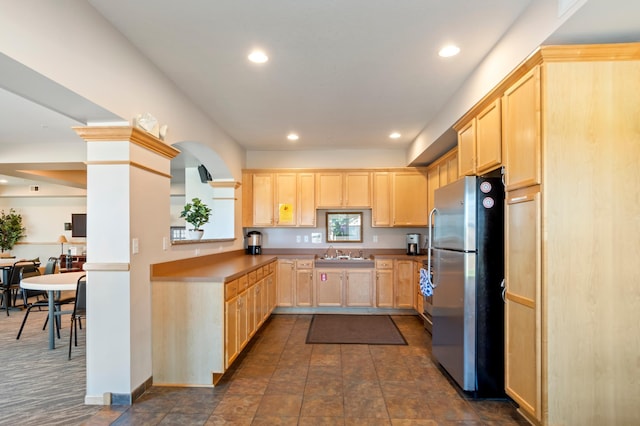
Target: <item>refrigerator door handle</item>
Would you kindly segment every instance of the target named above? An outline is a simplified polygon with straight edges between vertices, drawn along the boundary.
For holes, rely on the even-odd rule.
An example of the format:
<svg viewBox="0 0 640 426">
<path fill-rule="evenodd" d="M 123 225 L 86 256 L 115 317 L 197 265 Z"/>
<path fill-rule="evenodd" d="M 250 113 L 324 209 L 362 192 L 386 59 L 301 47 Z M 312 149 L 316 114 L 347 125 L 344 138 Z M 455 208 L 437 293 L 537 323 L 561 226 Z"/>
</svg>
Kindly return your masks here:
<svg viewBox="0 0 640 426">
<path fill-rule="evenodd" d="M 438 286 L 433 283 L 432 278 L 432 266 L 431 255 L 433 247 L 433 240 L 432 236 L 433 230 L 433 221 L 434 217 L 437 213 L 437 209 L 433 208 L 429 214 L 429 222 L 428 220 L 429 230 L 428 236 L 429 244 L 427 254 L 427 276 L 428 282 L 434 289 Z"/>
<path fill-rule="evenodd" d="M 505 279 L 502 279 L 501 284 L 502 291 L 501 294 L 503 302 L 506 303 L 506 299 L 505 296 L 506 292 Z"/>
</svg>

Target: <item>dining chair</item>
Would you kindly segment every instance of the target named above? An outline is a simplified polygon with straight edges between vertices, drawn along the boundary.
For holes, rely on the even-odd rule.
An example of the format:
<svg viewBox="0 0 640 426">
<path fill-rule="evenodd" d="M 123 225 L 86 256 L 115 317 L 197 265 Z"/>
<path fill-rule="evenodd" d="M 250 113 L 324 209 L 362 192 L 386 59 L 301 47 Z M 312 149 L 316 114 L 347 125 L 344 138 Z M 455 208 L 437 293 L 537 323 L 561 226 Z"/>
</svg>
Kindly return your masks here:
<svg viewBox="0 0 640 426">
<path fill-rule="evenodd" d="M 48 292 L 43 290 L 32 290 L 22 289 L 23 299 L 25 305 L 27 309 L 18 333 L 16 339 L 19 340 L 27 320 L 32 309 L 38 308 L 38 310 L 49 309 Z M 71 311 L 63 311 L 61 306 L 75 303 L 75 294 L 74 296 L 62 298 L 58 297 L 54 300 L 54 304 L 56 323 L 55 325 L 58 339 L 60 339 L 60 330 L 61 326 L 60 315 L 67 313 L 71 313 Z M 27 269 L 23 268 L 21 272 L 21 279 L 33 276 L 40 275 L 39 271 L 36 267 L 35 273 L 31 268 Z M 49 258 L 45 271 L 45 275 L 54 270 L 57 262 L 57 258 Z M 42 330 L 46 329 L 49 317 L 47 314 Z M 35 296 L 43 298 L 30 302 L 28 299 Z"/>
<path fill-rule="evenodd" d="M 71 359 L 72 343 L 73 341 L 77 348 L 77 341 L 78 325 L 80 325 L 80 329 L 82 329 L 81 319 L 86 317 L 86 275 L 82 275 L 77 281 L 76 294 L 73 312 L 71 316 L 69 350 L 68 359 Z"/>
<path fill-rule="evenodd" d="M 36 274 L 35 271 L 39 274 L 39 269 L 38 271 L 39 264 L 34 261 L 29 261 L 21 260 L 14 263 L 10 268 L 7 275 L 8 277 L 7 282 L 2 282 L 2 288 L 3 308 L 6 309 L 7 316 L 9 316 L 10 307 L 15 306 L 17 295 L 20 290 L 20 275 L 25 267 L 28 274 Z"/>
</svg>

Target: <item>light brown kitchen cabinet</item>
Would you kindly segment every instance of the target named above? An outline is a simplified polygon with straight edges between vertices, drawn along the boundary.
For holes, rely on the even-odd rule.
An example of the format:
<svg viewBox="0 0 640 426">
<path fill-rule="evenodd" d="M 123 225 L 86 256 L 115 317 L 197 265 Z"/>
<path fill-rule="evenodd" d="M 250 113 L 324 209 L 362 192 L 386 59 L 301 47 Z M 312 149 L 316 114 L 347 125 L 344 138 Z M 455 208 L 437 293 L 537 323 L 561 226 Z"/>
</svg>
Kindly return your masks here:
<svg viewBox="0 0 640 426">
<path fill-rule="evenodd" d="M 367 269 L 349 269 L 344 271 L 344 275 L 346 279 L 345 288 L 345 306 L 350 307 L 374 307 L 374 291 L 373 270 Z"/>
<path fill-rule="evenodd" d="M 316 305 L 320 307 L 323 306 L 331 306 L 338 307 L 343 305 L 343 272 L 339 269 L 315 269 L 315 275 Z"/>
<path fill-rule="evenodd" d="M 339 171 L 331 172 L 323 171 L 316 174 L 317 208 L 331 208 L 358 207 L 367 208 L 371 207 L 371 172 L 367 171 L 349 171 L 345 172 Z"/>
<path fill-rule="evenodd" d="M 502 126 L 504 159 L 506 164 L 504 177 L 507 192 L 516 189 L 541 183 L 541 166 L 540 162 L 541 148 L 541 121 L 540 112 L 541 104 L 540 67 L 534 67 L 519 80 L 506 90 L 502 98 Z"/>
<path fill-rule="evenodd" d="M 306 226 L 315 227 L 316 225 L 315 185 L 315 174 L 302 172 L 297 174 L 297 187 L 298 197 L 297 222 L 298 226 Z"/>
<path fill-rule="evenodd" d="M 476 174 L 479 175 L 488 172 L 497 168 L 502 164 L 502 139 L 501 134 L 502 130 L 501 117 L 501 100 L 497 99 L 479 113 L 476 119 L 476 159 L 475 166 Z"/>
<path fill-rule="evenodd" d="M 474 118 L 458 131 L 458 158 L 459 172 L 460 176 L 473 176 L 476 172 L 476 119 Z"/>
<path fill-rule="evenodd" d="M 152 281 L 151 294 L 152 303 L 153 371 L 156 382 L 169 385 L 181 385 L 208 386 L 215 385 L 274 309 L 265 292 L 271 285 L 275 291 L 275 280 L 276 262 L 271 262 L 228 282 L 220 281 Z M 190 318 L 190 322 L 185 324 L 185 318 Z"/>
<path fill-rule="evenodd" d="M 386 172 L 373 172 L 373 188 L 372 211 L 372 227 L 391 227 L 391 198 L 392 172 L 384 171 Z"/>
<path fill-rule="evenodd" d="M 243 178 L 245 182 L 243 186 L 243 226 L 247 227 L 298 226 L 315 226 L 315 173 L 279 172 L 243 172 Z M 247 216 L 246 212 L 251 212 Z"/>
<path fill-rule="evenodd" d="M 540 187 L 537 185 L 509 193 L 506 200 L 505 215 L 506 230 L 505 243 L 506 260 L 505 265 L 505 281 L 507 285 L 505 296 L 505 390 L 521 407 L 537 419 L 541 419 L 541 374 L 539 362 L 541 358 L 541 338 L 539 325 L 541 317 L 540 307 L 541 277 L 540 250 L 541 218 Z"/>
<path fill-rule="evenodd" d="M 394 304 L 394 292 L 393 269 L 393 260 L 389 259 L 376 259 L 375 263 L 376 267 L 376 306 L 383 308 L 392 308 Z"/>
<path fill-rule="evenodd" d="M 458 129 L 458 158 L 459 176 L 469 176 L 480 175 L 495 169 L 502 164 L 502 150 L 501 100 L 497 98 L 474 117 L 466 117 L 453 127 Z"/>
<path fill-rule="evenodd" d="M 295 261 L 291 259 L 278 259 L 277 286 L 277 291 L 276 306 L 290 307 L 295 305 L 295 293 L 294 289 L 295 277 Z"/>
<path fill-rule="evenodd" d="M 427 210 L 427 176 L 420 171 L 409 171 L 405 172 L 394 172 L 392 178 L 392 222 L 393 226 L 426 226 L 428 213 Z"/>
<path fill-rule="evenodd" d="M 399 259 L 395 261 L 394 269 L 395 275 L 395 287 L 394 292 L 395 294 L 394 307 L 404 309 L 414 309 L 415 278 L 414 269 L 414 260 L 401 260 Z"/>
<path fill-rule="evenodd" d="M 252 207 L 253 215 L 252 226 L 260 227 L 265 226 L 274 226 L 274 187 L 275 183 L 273 173 L 256 173 L 252 175 L 252 195 L 253 193 Z"/>
<path fill-rule="evenodd" d="M 637 418 L 637 405 L 633 398 L 640 390 L 638 382 L 629 379 L 629 371 L 636 371 L 640 340 L 628 338 L 635 334 L 640 298 L 630 296 L 637 293 L 637 270 L 632 253 L 640 253 L 640 227 L 638 216 L 640 205 L 633 183 L 640 182 L 638 116 L 640 109 L 640 43 L 609 45 L 543 46 L 498 86 L 502 95 L 503 157 L 506 184 L 505 331 L 505 387 L 507 394 L 519 404 L 521 413 L 534 423 L 542 425 L 633 424 Z"/>
<path fill-rule="evenodd" d="M 434 207 L 434 202 L 435 190 L 458 179 L 459 161 L 459 155 L 458 148 L 454 148 L 435 161 L 428 167 L 426 172 L 427 178 L 427 215 Z"/>
<path fill-rule="evenodd" d="M 295 305 L 298 307 L 309 307 L 313 306 L 313 260 L 296 260 L 295 287 L 295 297 L 296 301 Z"/>
</svg>

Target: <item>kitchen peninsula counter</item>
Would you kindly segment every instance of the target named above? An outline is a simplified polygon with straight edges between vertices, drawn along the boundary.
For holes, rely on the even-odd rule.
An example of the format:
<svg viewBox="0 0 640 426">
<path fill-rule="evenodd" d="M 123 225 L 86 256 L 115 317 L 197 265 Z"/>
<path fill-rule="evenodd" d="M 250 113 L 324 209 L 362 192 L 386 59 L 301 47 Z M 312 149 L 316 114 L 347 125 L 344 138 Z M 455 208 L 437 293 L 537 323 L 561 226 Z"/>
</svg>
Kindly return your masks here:
<svg viewBox="0 0 640 426">
<path fill-rule="evenodd" d="M 234 251 L 220 254 L 201 256 L 151 265 L 151 282 L 170 281 L 199 282 L 226 282 L 234 280 L 247 273 L 262 267 L 278 259 L 273 255 L 247 255 L 242 251 Z"/>
</svg>

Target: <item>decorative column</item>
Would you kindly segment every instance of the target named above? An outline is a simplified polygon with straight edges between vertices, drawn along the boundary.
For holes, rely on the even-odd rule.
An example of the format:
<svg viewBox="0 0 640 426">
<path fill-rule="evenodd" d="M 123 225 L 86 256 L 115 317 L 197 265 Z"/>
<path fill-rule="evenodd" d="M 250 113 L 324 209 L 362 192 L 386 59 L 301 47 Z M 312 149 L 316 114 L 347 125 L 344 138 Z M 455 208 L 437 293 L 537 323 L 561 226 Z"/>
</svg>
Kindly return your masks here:
<svg viewBox="0 0 640 426">
<path fill-rule="evenodd" d="M 86 366 L 87 378 L 85 404 L 129 405 L 150 386 L 152 377 L 151 340 L 151 311 L 149 265 L 163 260 L 170 228 L 170 160 L 180 152 L 138 128 L 126 127 L 79 127 L 74 129 L 87 143 L 87 263 L 83 266 L 87 273 L 87 323 Z"/>
</svg>

